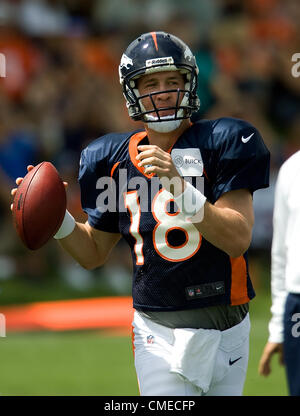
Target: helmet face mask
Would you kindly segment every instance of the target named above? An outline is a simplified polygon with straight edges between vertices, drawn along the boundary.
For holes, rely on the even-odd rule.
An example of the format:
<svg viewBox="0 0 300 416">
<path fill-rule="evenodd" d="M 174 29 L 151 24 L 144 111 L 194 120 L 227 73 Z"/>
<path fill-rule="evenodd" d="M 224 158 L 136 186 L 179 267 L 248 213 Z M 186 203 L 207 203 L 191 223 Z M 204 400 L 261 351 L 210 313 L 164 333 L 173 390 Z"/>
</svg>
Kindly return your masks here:
<svg viewBox="0 0 300 416">
<path fill-rule="evenodd" d="M 130 44 L 122 57 L 119 68 L 120 82 L 123 88 L 123 92 L 130 117 L 135 120 L 141 120 L 147 123 L 164 123 L 168 120 L 180 120 L 188 118 L 199 109 L 200 103 L 196 93 L 198 68 L 195 59 L 190 50 L 181 40 L 174 36 L 163 32 L 153 32 L 142 35 Z M 137 80 L 141 76 L 163 71 L 179 71 L 185 78 L 184 85 L 184 89 L 174 89 L 162 90 L 145 94 L 141 96 L 137 87 Z M 175 106 L 169 107 L 157 108 L 155 101 L 157 95 L 166 93 L 167 92 L 177 94 Z M 146 110 L 142 102 L 146 97 L 152 104 L 153 108 Z M 167 110 L 173 110 L 173 114 L 168 116 L 161 116 L 160 113 Z"/>
<path fill-rule="evenodd" d="M 179 89 L 171 89 L 154 92 L 138 96 L 137 99 L 143 111 L 144 118 L 148 121 L 146 122 L 159 121 L 164 120 L 168 118 L 171 119 L 183 119 L 179 116 L 184 112 L 179 110 L 185 110 L 186 106 L 181 106 L 182 100 L 180 100 L 180 96 L 186 94 L 188 90 L 184 90 L 177 88 Z M 159 107 L 158 109 L 155 103 L 155 97 L 166 92 L 176 94 L 176 102 L 175 106 Z M 141 101 L 148 98 L 150 99 L 152 105 L 152 109 L 148 110 L 145 109 Z M 165 116 L 161 116 L 160 113 L 169 110 L 174 110 L 174 114 Z"/>
</svg>

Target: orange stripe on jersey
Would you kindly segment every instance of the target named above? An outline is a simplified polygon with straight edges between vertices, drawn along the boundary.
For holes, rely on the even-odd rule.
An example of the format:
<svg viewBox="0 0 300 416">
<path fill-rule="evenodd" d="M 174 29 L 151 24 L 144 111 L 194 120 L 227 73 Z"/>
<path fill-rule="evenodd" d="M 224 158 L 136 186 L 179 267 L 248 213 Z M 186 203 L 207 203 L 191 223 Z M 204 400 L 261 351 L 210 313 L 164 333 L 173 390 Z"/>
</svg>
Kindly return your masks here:
<svg viewBox="0 0 300 416">
<path fill-rule="evenodd" d="M 231 266 L 231 305 L 237 305 L 246 303 L 250 300 L 248 296 L 247 285 L 247 271 L 246 262 L 243 256 L 236 258 L 230 258 Z"/>
<path fill-rule="evenodd" d="M 157 40 L 156 32 L 151 32 L 152 37 L 155 45 L 156 51 L 158 51 L 158 47 Z"/>
<path fill-rule="evenodd" d="M 113 174 L 115 170 L 119 164 L 121 162 L 116 162 L 113 166 L 111 170 L 110 177 L 113 177 Z"/>
<path fill-rule="evenodd" d="M 155 175 L 155 173 L 147 174 L 144 173 L 144 167 L 142 166 L 138 166 L 138 162 L 136 159 L 137 154 L 138 156 L 138 151 L 137 147 L 142 140 L 142 139 L 146 137 L 147 134 L 145 130 L 141 132 L 135 133 L 135 134 L 131 136 L 129 143 L 129 147 L 128 149 L 131 161 L 134 165 L 142 174 L 148 178 L 150 178 Z M 172 149 L 176 142 L 178 141 L 178 137 L 167 151 L 167 153 L 171 153 Z"/>
<path fill-rule="evenodd" d="M 145 138 L 147 134 L 144 130 L 135 134 L 130 138 L 129 145 L 129 153 L 131 161 L 138 171 L 140 171 L 145 177 L 150 178 L 155 175 L 155 173 L 147 174 L 144 173 L 144 167 L 142 166 L 138 166 L 138 162 L 136 159 L 137 154 L 138 156 L 138 151 L 137 147 L 143 138 Z"/>
</svg>

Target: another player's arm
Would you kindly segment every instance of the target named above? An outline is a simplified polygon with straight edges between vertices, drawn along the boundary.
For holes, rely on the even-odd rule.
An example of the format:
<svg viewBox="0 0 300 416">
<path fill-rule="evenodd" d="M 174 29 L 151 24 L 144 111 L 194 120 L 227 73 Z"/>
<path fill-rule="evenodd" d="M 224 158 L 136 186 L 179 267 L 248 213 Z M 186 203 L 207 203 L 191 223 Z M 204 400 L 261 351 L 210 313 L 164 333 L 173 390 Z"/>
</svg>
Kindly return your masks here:
<svg viewBox="0 0 300 416">
<path fill-rule="evenodd" d="M 196 227 L 207 241 L 225 252 L 232 257 L 239 257 L 247 250 L 251 242 L 254 219 L 252 196 L 250 192 L 245 188 L 225 193 L 216 201 L 214 205 L 206 201 L 204 205 L 204 219 L 200 222 L 193 222 Z M 179 174 L 173 162 L 170 154 L 157 146 L 149 145 L 138 146 L 141 152 L 137 157 L 140 166 L 151 165 L 145 168 L 145 173 L 156 173 L 160 178 L 164 187 L 164 178 L 171 180 L 178 177 L 178 186 L 171 187 L 169 190 L 176 197 L 180 195 L 186 188 L 187 184 Z"/>
<path fill-rule="evenodd" d="M 271 310 L 272 316 L 268 326 L 269 328 L 269 338 L 264 348 L 259 364 L 258 370 L 260 375 L 267 376 L 271 373 L 271 362 L 273 355 L 278 354 L 279 363 L 284 366 L 283 341 L 283 313 L 287 295 L 286 284 L 287 246 L 286 247 L 288 224 L 288 206 L 287 206 L 289 186 L 287 184 L 292 174 L 284 169 L 287 167 L 285 165 L 279 172 L 276 185 L 273 215 L 273 232 L 271 256 L 271 289 L 272 301 Z"/>
</svg>

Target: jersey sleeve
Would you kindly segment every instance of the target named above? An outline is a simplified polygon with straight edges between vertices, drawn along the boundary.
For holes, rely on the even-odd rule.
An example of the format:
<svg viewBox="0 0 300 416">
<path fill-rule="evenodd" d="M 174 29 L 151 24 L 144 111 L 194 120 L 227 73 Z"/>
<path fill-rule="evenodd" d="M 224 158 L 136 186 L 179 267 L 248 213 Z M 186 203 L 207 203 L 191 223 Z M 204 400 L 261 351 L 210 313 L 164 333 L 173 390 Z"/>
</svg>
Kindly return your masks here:
<svg viewBox="0 0 300 416">
<path fill-rule="evenodd" d="M 100 144 L 99 146 L 90 148 L 88 147 L 83 150 L 81 154 L 79 174 L 79 181 L 81 192 L 81 202 L 82 208 L 88 215 L 88 222 L 93 228 L 108 232 L 119 233 L 119 217 L 114 204 L 115 199 L 115 195 L 109 183 L 110 179 L 108 164 L 108 155 L 105 154 L 105 146 Z M 111 198 L 112 204 L 107 204 L 108 198 Z M 107 186 L 103 186 L 106 182 Z"/>
<path fill-rule="evenodd" d="M 216 157 L 214 165 L 215 175 L 215 179 L 212 187 L 213 203 L 224 193 L 230 191 L 246 188 L 252 193 L 258 189 L 269 187 L 270 154 L 260 134 L 256 128 L 249 123 L 238 119 L 220 119 L 217 123 L 213 131 L 213 137 L 216 147 Z"/>
</svg>

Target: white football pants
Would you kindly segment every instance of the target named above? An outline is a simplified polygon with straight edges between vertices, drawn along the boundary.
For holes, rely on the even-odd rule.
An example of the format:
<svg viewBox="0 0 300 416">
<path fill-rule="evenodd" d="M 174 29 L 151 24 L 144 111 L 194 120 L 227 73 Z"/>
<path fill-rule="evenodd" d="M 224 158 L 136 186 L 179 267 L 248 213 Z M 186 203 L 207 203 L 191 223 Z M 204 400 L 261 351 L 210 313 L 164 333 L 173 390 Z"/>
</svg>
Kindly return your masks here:
<svg viewBox="0 0 300 416">
<path fill-rule="evenodd" d="M 174 330 L 158 324 L 142 316 L 135 310 L 133 324 L 133 344 L 135 359 L 135 366 L 141 395 L 162 396 L 238 396 L 242 395 L 248 363 L 249 349 L 249 340 L 250 324 L 249 313 L 241 323 L 227 330 L 221 331 L 221 339 L 213 362 L 212 377 L 209 385 L 209 389 L 206 393 L 200 388 L 178 374 L 170 372 L 172 352 L 174 341 Z"/>
</svg>

